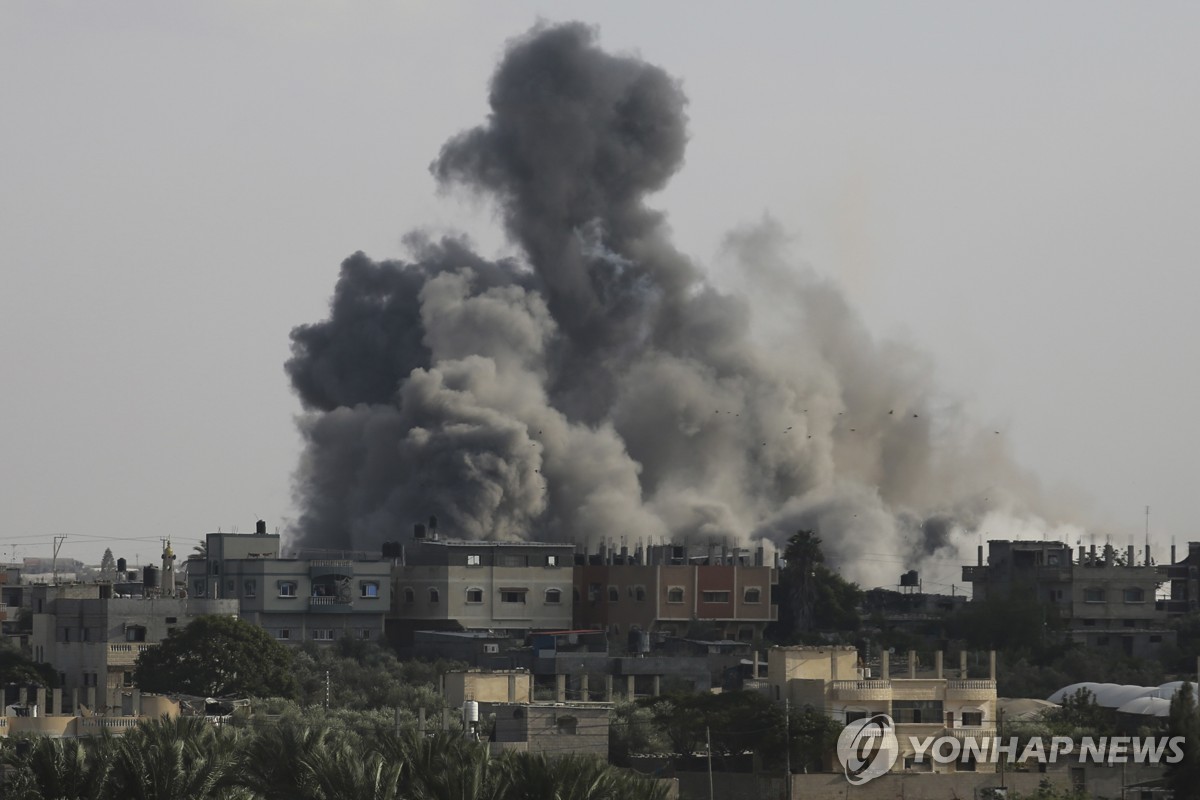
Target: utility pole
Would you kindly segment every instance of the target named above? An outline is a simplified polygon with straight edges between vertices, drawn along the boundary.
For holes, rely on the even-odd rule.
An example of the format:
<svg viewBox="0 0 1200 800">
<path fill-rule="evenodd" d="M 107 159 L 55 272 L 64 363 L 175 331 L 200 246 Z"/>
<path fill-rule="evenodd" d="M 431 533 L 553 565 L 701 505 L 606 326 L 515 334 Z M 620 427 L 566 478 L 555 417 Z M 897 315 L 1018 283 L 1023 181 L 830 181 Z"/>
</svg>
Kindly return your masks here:
<svg viewBox="0 0 1200 800">
<path fill-rule="evenodd" d="M 66 535 L 57 535 L 53 537 L 52 564 L 53 581 L 54 585 L 58 585 L 57 560 L 61 547 L 66 538 Z"/>
<path fill-rule="evenodd" d="M 330 670 L 325 670 L 325 708 L 328 709 L 330 702 Z"/>
<path fill-rule="evenodd" d="M 714 800 L 714 790 L 712 766 L 712 751 L 710 729 L 707 725 L 706 728 L 707 760 L 709 789 L 709 800 Z"/>
<path fill-rule="evenodd" d="M 786 792 L 787 800 L 792 800 L 791 746 L 790 743 L 790 698 L 785 698 L 785 770 Z"/>
</svg>

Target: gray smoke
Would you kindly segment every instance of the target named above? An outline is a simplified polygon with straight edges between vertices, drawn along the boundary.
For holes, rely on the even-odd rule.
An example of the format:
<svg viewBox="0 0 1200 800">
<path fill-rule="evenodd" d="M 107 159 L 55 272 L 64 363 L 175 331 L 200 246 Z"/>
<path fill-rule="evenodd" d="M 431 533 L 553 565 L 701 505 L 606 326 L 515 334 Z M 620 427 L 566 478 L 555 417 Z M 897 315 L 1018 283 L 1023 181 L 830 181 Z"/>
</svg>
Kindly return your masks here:
<svg viewBox="0 0 1200 800">
<path fill-rule="evenodd" d="M 538 27 L 511 44 L 492 80 L 488 121 L 449 140 L 430 169 L 440 182 L 491 197 L 523 259 L 494 262 L 472 253 L 466 241 L 409 236 L 410 260 L 375 262 L 359 252 L 344 261 L 327 320 L 294 329 L 287 371 L 306 411 L 299 424 L 307 446 L 295 480 L 301 515 L 292 533 L 294 544 L 365 550 L 402 535 L 414 520 L 437 513 L 449 534 L 466 538 L 533 538 L 594 544 L 600 541 L 784 539 L 801 527 L 818 529 L 836 562 L 859 580 L 894 582 L 899 570 L 958 555 L 985 523 L 993 533 L 1041 506 L 1036 485 L 1009 459 L 1001 444 L 972 429 L 953 408 L 936 407 L 928 362 L 904 346 L 873 340 L 836 288 L 788 260 L 781 232 L 771 221 L 730 234 L 727 249 L 746 283 L 740 295 L 721 293 L 669 239 L 663 215 L 644 204 L 684 163 L 687 103 L 677 81 L 656 66 L 601 51 L 589 26 Z"/>
</svg>

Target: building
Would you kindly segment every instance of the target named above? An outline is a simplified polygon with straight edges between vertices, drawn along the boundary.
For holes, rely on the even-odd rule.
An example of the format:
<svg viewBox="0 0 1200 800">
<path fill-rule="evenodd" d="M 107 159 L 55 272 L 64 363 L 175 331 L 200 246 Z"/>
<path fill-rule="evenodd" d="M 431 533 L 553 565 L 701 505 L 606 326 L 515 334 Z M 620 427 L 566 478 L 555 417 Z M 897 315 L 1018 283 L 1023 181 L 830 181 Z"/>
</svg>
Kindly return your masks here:
<svg viewBox="0 0 1200 800">
<path fill-rule="evenodd" d="M 1145 552 L 1142 563 L 1136 563 L 1137 552 L 1131 545 L 1124 554 L 1107 545 L 1098 554 L 1096 546 L 1078 548 L 1076 559 L 1070 546 L 1060 542 L 989 540 L 987 563 L 983 562 L 983 547 L 979 548 L 978 565 L 963 567 L 963 580 L 972 583 L 974 601 L 1034 597 L 1045 609 L 1047 624 L 1057 622 L 1067 639 L 1086 646 L 1146 658 L 1154 658 L 1163 644 L 1175 644 L 1175 632 L 1167 627 L 1168 612 L 1165 604 L 1156 603 L 1157 589 L 1167 578 Z"/>
<path fill-rule="evenodd" d="M 490 748 L 493 754 L 510 750 L 558 756 L 570 754 L 585 754 L 608 758 L 609 720 L 609 709 L 608 705 L 522 704 L 497 704 L 489 710 L 495 716 Z"/>
<path fill-rule="evenodd" d="M 189 559 L 187 566 L 187 585 L 193 597 L 236 599 L 243 619 L 267 630 L 275 638 L 286 643 L 312 641 L 327 643 L 346 637 L 361 640 L 381 640 L 391 603 L 391 561 L 341 558 L 279 558 L 279 534 L 267 534 L 265 522 L 259 521 L 254 534 L 210 533 L 205 538 L 206 552 L 202 559 Z"/>
<path fill-rule="evenodd" d="M 432 520 L 428 537 L 424 526 L 418 526 L 413 539 L 396 547 L 392 571 L 393 597 L 387 635 L 401 646 L 410 646 L 417 630 L 484 631 L 521 638 L 532 631 L 569 629 L 572 616 L 573 545 L 525 542 L 456 541 L 436 538 L 436 526 Z"/>
<path fill-rule="evenodd" d="M 848 723 L 880 713 L 892 716 L 901 748 L 894 770 L 920 772 L 945 771 L 945 766 L 918 760 L 909 745 L 910 737 L 951 736 L 996 737 L 996 701 L 995 653 L 990 653 L 987 677 L 968 675 L 966 651 L 960 654 L 959 668 L 948 675 L 941 651 L 934 653 L 932 669 L 919 670 L 916 652 L 909 652 L 906 666 L 894 674 L 887 651 L 883 652 L 880 674 L 873 677 L 862 665 L 857 648 L 846 646 L 810 647 L 774 647 L 768 651 L 768 689 L 770 697 L 779 702 L 790 702 L 791 709 L 821 711 L 839 722 Z M 960 761 L 952 771 L 993 771 L 995 764 Z"/>
<path fill-rule="evenodd" d="M 763 549 L 730 551 L 719 547 L 707 548 L 703 554 L 689 556 L 686 547 L 665 545 L 627 551 L 601 547 L 598 553 L 580 557 L 575 568 L 575 628 L 596 628 L 610 631 L 612 644 L 635 640 L 629 634 L 656 633 L 666 636 L 700 635 L 708 638 L 759 641 L 766 626 L 779 617 L 774 588 L 778 582 L 777 569 L 764 565 Z"/>
<path fill-rule="evenodd" d="M 134 687 L 133 675 L 138 654 L 161 642 L 173 630 L 181 628 L 199 616 L 215 614 L 237 616 L 238 601 L 163 596 L 152 593 L 141 596 L 112 596 L 111 586 L 99 583 L 71 586 L 39 586 L 34 596 L 33 630 L 29 640 L 35 662 L 49 664 L 59 673 L 61 685 L 75 710 L 82 701 L 93 711 L 120 705 L 118 697 L 123 690 Z"/>
<path fill-rule="evenodd" d="M 441 687 L 446 706 L 450 708 L 461 708 L 466 701 L 475 701 L 481 703 L 510 703 L 519 704 L 532 702 L 532 675 L 526 670 L 503 670 L 497 671 L 467 670 L 446 672 L 441 677 Z"/>
</svg>

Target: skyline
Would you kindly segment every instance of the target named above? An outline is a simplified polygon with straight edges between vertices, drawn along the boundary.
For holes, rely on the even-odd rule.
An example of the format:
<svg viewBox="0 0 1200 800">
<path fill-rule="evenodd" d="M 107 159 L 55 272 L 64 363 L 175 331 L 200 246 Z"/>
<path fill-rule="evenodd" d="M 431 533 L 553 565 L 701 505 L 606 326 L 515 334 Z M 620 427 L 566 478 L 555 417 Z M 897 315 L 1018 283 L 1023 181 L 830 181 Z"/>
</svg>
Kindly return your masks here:
<svg viewBox="0 0 1200 800">
<path fill-rule="evenodd" d="M 425 169 L 443 139 L 481 119 L 484 87 L 505 40 L 531 25 L 530 6 L 467 16 L 466 7 L 390 9 L 375 19 L 307 6 L 285 24 L 265 11 L 218 4 L 205 9 L 65 15 L 31 4 L 5 9 L 18 20 L 3 35 L 10 73 L 32 77 L 2 90 L 18 124 L 0 134 L 9 186 L 3 193 L 5 281 L 0 361 L 22 389 L 3 399 L 5 529 L 0 545 L 60 534 L 192 541 L 216 527 L 249 529 L 259 516 L 282 528 L 296 514 L 287 489 L 300 449 L 292 418 L 299 410 L 282 370 L 290 327 L 322 317 L 339 261 L 359 248 L 378 258 L 396 256 L 403 231 L 425 224 L 466 228 L 488 255 L 508 252 L 484 204 L 436 192 Z M 1200 442 L 1187 426 L 1189 299 L 1196 278 L 1181 269 L 1190 243 L 1188 190 L 1197 176 L 1195 89 L 1175 80 L 1197 56 L 1169 43 L 1188 28 L 1177 16 L 1104 5 L 1073 19 L 1066 7 L 1044 11 L 1043 28 L 1025 29 L 1015 11 L 942 9 L 918 21 L 882 8 L 876 14 L 808 8 L 790 12 L 814 24 L 795 54 L 777 24 L 753 28 L 766 41 L 711 60 L 712 44 L 746 37 L 754 20 L 734 20 L 722 28 L 702 9 L 689 16 L 689 35 L 672 37 L 644 20 L 682 7 L 554 14 L 598 23 L 605 49 L 634 49 L 684 82 L 692 137 L 683 171 L 651 204 L 668 212 L 675 240 L 726 287 L 737 279 L 720 268 L 720 237 L 767 214 L 791 234 L 800 258 L 841 285 L 876 339 L 899 338 L 929 356 L 943 403 L 997 430 L 1020 463 L 1099 537 L 1141 543 L 1143 507 L 1152 505 L 1151 534 L 1159 553 L 1188 539 L 1186 460 Z M 366 45 L 397 34 L 409 48 L 435 49 L 452 31 L 468 36 L 446 74 L 429 87 L 394 68 L 414 53 L 382 54 Z M 769 75 L 809 66 L 794 79 L 805 108 L 780 107 L 753 76 L 755 64 Z M 282 59 L 259 63 L 258 41 L 281 48 Z M 956 36 L 938 37 L 918 24 L 934 17 Z M 1142 326 L 1117 331 L 1131 310 L 1140 310 Z M 418 126 L 395 105 L 422 111 Z M 117 37 L 115 53 L 92 35 Z M 1002 327 L 1023 313 L 1020 330 Z M 1169 14 L 1197 15 L 1179 4 Z"/>
</svg>

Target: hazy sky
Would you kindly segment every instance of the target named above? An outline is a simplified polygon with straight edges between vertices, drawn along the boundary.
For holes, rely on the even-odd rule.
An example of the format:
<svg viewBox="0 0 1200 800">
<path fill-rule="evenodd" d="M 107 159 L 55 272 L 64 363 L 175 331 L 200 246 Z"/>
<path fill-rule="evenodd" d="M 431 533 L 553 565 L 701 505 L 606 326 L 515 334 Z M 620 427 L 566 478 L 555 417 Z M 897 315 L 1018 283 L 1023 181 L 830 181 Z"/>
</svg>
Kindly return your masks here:
<svg viewBox="0 0 1200 800">
<path fill-rule="evenodd" d="M 1018 460 L 1079 509 L 1081 523 L 1121 545 L 1142 536 L 1146 503 L 1156 543 L 1200 537 L 1193 529 L 1200 379 L 1195 363 L 1200 282 L 1192 266 L 1200 239 L 1200 5 L 1180 3 L 829 4 L 563 3 L 60 3 L 39 1 L 0 4 L 0 559 L 49 553 L 53 534 L 68 534 L 64 554 L 95 561 L 104 548 L 145 561 L 167 535 L 185 552 L 208 530 L 250 529 L 259 516 L 282 528 L 295 513 L 289 482 L 301 445 L 293 421 L 300 408 L 283 373 L 291 327 L 323 318 L 341 259 L 359 248 L 376 258 L 402 255 L 400 237 L 415 227 L 466 229 L 488 255 L 506 248 L 486 205 L 438 193 L 427 167 L 446 138 L 485 116 L 487 80 L 507 41 L 541 19 L 594 22 L 607 49 L 639 53 L 681 79 L 690 101 L 691 139 L 685 168 L 659 197 L 680 246 L 732 288 L 739 278 L 722 269 L 718 251 L 727 230 L 771 216 L 794 235 L 794 256 L 840 282 L 876 336 L 910 342 L 929 355 L 945 400 L 1003 435 Z"/>
</svg>

